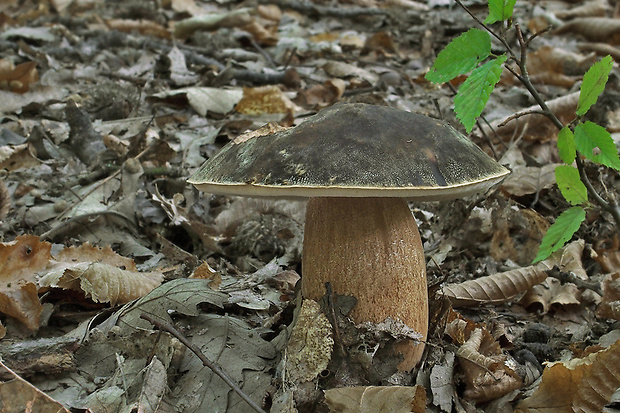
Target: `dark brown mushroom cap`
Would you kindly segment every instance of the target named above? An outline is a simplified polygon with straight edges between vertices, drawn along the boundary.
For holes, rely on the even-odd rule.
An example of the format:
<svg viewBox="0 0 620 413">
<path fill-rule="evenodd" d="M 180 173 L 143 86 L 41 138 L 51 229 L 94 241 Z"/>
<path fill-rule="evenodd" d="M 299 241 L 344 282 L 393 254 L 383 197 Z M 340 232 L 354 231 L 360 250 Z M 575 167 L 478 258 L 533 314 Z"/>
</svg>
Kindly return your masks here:
<svg viewBox="0 0 620 413">
<path fill-rule="evenodd" d="M 339 104 L 324 110 L 295 127 L 264 135 L 257 134 L 241 137 L 230 143 L 203 165 L 188 181 L 208 193 L 250 196 L 310 197 L 402 197 L 427 200 L 449 199 L 485 191 L 510 172 L 487 155 L 467 138 L 450 126 L 432 118 L 387 107 L 359 104 Z"/>
</svg>

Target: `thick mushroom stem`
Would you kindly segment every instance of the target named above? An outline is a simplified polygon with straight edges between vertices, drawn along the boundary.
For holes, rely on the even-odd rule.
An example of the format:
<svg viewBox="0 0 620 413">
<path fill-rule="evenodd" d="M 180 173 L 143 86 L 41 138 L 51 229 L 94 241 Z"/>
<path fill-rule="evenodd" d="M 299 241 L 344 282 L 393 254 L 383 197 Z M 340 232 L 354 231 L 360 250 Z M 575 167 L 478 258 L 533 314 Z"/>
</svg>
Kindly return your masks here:
<svg viewBox="0 0 620 413">
<path fill-rule="evenodd" d="M 335 293 L 342 295 L 354 295 L 358 301 L 351 315 L 356 324 L 367 321 L 378 323 L 389 317 L 402 322 L 422 335 L 422 340 L 426 339 L 428 327 L 428 298 L 424 255 L 418 228 L 405 200 L 398 198 L 314 198 L 309 200 L 307 208 L 303 251 L 302 296 L 318 301 L 325 293 L 325 283 L 329 281 Z M 396 347 L 405 357 L 398 367 L 402 371 L 411 370 L 421 359 L 424 346 L 410 341 Z"/>
</svg>

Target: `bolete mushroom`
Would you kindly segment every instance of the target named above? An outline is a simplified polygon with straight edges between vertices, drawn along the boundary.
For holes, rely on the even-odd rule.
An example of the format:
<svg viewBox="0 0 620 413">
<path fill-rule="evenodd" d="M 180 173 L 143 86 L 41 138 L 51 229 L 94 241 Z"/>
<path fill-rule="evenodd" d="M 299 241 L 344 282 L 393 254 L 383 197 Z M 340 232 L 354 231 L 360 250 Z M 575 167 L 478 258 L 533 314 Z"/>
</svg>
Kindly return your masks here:
<svg viewBox="0 0 620 413">
<path fill-rule="evenodd" d="M 380 323 L 388 318 L 401 322 L 420 333 L 423 342 L 426 338 L 428 326 L 428 303 L 425 258 L 418 229 L 406 199 L 430 201 L 455 198 L 486 191 L 510 173 L 454 128 L 437 120 L 421 115 L 385 107 L 362 104 L 338 104 L 322 111 L 293 128 L 280 128 L 276 131 L 257 131 L 238 137 L 209 159 L 188 181 L 207 193 L 263 197 L 308 198 L 302 261 L 302 296 L 318 301 L 325 294 L 325 283 L 329 281 L 335 294 L 356 296 L 357 304 L 350 315 L 354 321 Z M 397 348 L 404 358 L 398 367 L 403 371 L 412 369 L 421 359 L 424 343 L 400 342 Z"/>
</svg>

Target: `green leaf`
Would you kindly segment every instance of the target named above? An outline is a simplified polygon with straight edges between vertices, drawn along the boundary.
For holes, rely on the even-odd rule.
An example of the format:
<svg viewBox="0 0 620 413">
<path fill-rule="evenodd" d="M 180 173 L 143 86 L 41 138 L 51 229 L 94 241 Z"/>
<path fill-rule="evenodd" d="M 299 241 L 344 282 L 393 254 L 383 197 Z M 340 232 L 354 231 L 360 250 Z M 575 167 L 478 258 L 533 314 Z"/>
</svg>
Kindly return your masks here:
<svg viewBox="0 0 620 413">
<path fill-rule="evenodd" d="M 576 155 L 576 149 L 575 145 L 574 134 L 568 126 L 564 126 L 560 131 L 558 135 L 557 144 L 559 154 L 561 159 L 567 164 L 571 164 L 574 162 Z"/>
<path fill-rule="evenodd" d="M 516 1 L 517 0 L 488 0 L 489 11 L 489 15 L 484 21 L 485 24 L 491 24 L 500 21 L 508 20 L 512 17 L 513 11 Z"/>
<path fill-rule="evenodd" d="M 488 32 L 473 28 L 454 39 L 440 52 L 431 68 L 425 77 L 429 81 L 435 83 L 440 83 L 452 80 L 457 76 L 468 72 L 474 69 L 478 64 L 489 56 L 491 51 L 491 40 Z"/>
<path fill-rule="evenodd" d="M 574 136 L 576 148 L 579 152 L 592 161 L 615 169 L 620 171 L 620 161 L 618 151 L 610 134 L 606 129 L 592 122 L 589 121 L 576 125 Z"/>
<path fill-rule="evenodd" d="M 581 180 L 577 168 L 567 165 L 561 165 L 555 168 L 555 174 L 556 182 L 562 194 L 567 201 L 573 205 L 576 205 L 584 203 L 588 201 L 587 193 L 587 189 Z"/>
<path fill-rule="evenodd" d="M 563 247 L 572 237 L 574 233 L 578 230 L 585 218 L 585 210 L 579 206 L 574 206 L 560 214 L 553 225 L 550 226 L 542 240 L 538 253 L 533 262 L 535 263 L 545 259 L 553 253 Z"/>
<path fill-rule="evenodd" d="M 461 86 L 457 94 L 454 99 L 455 111 L 457 117 L 465 127 L 468 133 L 472 130 L 476 120 L 483 110 L 489 98 L 490 94 L 499 80 L 502 70 L 502 64 L 507 60 L 507 55 L 503 55 L 488 62 L 474 70 L 465 82 Z"/>
<path fill-rule="evenodd" d="M 584 115 L 597 100 L 599 95 L 602 93 L 608 80 L 608 76 L 613 66 L 613 59 L 608 55 L 592 66 L 584 75 L 580 93 L 579 100 L 576 112 L 578 116 Z"/>
</svg>

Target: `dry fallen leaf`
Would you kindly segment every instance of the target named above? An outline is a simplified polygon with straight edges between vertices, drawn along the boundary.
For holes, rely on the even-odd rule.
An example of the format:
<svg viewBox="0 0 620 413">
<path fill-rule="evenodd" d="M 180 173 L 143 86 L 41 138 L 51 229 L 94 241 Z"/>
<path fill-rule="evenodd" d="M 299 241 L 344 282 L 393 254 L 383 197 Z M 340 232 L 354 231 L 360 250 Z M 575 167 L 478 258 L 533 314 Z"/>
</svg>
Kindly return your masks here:
<svg viewBox="0 0 620 413">
<path fill-rule="evenodd" d="M 588 41 L 601 42 L 605 42 L 616 45 L 620 44 L 620 19 L 604 17 L 585 17 L 583 18 L 577 18 L 566 23 L 554 31 L 554 34 L 562 34 L 571 33 L 581 35 Z"/>
<path fill-rule="evenodd" d="M 39 326 L 42 307 L 38 297 L 38 287 L 36 283 L 36 273 L 47 266 L 51 257 L 51 243 L 43 242 L 35 235 L 24 235 L 16 238 L 14 242 L 0 243 L 0 312 L 15 318 L 32 330 L 36 330 Z"/>
<path fill-rule="evenodd" d="M 425 413 L 426 397 L 425 389 L 421 386 L 417 385 L 412 387 L 398 386 L 381 387 L 379 386 L 368 386 L 346 387 L 331 389 L 325 391 L 325 399 L 330 409 L 330 413 L 374 413 L 379 412 L 402 413 Z"/>
<path fill-rule="evenodd" d="M 10 373 L 14 378 L 8 381 L 0 382 L 0 412 L 4 412 L 8 413 L 15 412 L 68 413 L 69 412 L 62 404 L 56 401 L 16 374 L 7 367 L 0 361 L 0 371 Z"/>
<path fill-rule="evenodd" d="M 324 108 L 332 105 L 341 98 L 346 88 L 345 82 L 341 79 L 330 79 L 319 85 L 314 85 L 307 89 L 299 91 L 298 98 L 302 100 L 301 104 L 307 108 L 318 109 Z"/>
<path fill-rule="evenodd" d="M 11 61 L 4 59 L 0 59 L 0 89 L 10 91 L 16 93 L 24 93 L 28 91 L 31 84 L 39 80 L 38 72 L 36 68 L 36 62 L 27 62 L 14 66 Z"/>
<path fill-rule="evenodd" d="M 466 319 L 452 309 L 448 315 L 445 333 L 452 338 L 453 342 L 460 346 L 456 353 L 464 374 L 466 386 L 464 393 L 466 398 L 482 402 L 496 399 L 522 386 L 521 380 L 515 370 L 516 362 L 509 355 L 504 353 L 500 345 L 484 326 Z"/>
<path fill-rule="evenodd" d="M 109 247 L 101 249 L 88 244 L 84 244 L 78 247 L 66 248 L 59 253 L 54 263 L 39 274 L 38 284 L 42 287 L 52 287 L 82 291 L 96 302 L 108 302 L 112 305 L 123 304 L 145 295 L 159 285 L 163 279 L 163 275 L 158 272 L 138 272 L 134 263 L 131 259 L 118 255 Z"/>
<path fill-rule="evenodd" d="M 570 19 L 580 17 L 601 17 L 605 16 L 609 8 L 609 4 L 604 0 L 595 0 L 586 2 L 576 7 L 571 8 L 566 10 L 559 10 L 555 12 L 556 17 L 563 19 Z"/>
<path fill-rule="evenodd" d="M 620 340 L 608 348 L 579 359 L 573 359 L 567 362 L 550 363 L 543 372 L 542 379 L 534 394 L 521 402 L 515 411 L 523 413 L 547 411 L 570 412 L 599 413 L 610 400 L 613 394 L 620 386 Z"/>
<path fill-rule="evenodd" d="M 40 164 L 42 162 L 34 157 L 28 144 L 20 144 L 22 145 L 6 146 L 0 147 L 0 169 L 4 169 L 10 172 L 15 170 L 32 167 Z"/>
<path fill-rule="evenodd" d="M 553 306 L 557 307 L 564 306 L 579 306 L 581 294 L 579 290 L 575 284 L 569 283 L 563 284 L 556 278 L 549 277 L 540 284 L 535 286 L 524 295 L 519 302 L 522 306 L 530 310 L 535 311 L 541 314 L 546 314 Z"/>
<path fill-rule="evenodd" d="M 547 272 L 557 265 L 562 271 L 570 271 L 582 277 L 585 273 L 581 265 L 581 255 L 584 245 L 584 240 L 579 240 L 571 243 L 553 254 L 549 258 L 534 265 L 478 278 L 455 284 L 449 284 L 443 287 L 442 292 L 455 306 L 469 306 L 505 302 L 530 289 L 535 285 L 544 281 L 547 277 Z"/>
<path fill-rule="evenodd" d="M 601 304 L 597 307 L 597 316 L 612 319 L 620 320 L 620 272 L 615 272 L 617 273 L 609 274 L 602 283 L 603 296 Z"/>
<path fill-rule="evenodd" d="M 596 253 L 594 258 L 601 267 L 604 272 L 620 272 L 620 236 L 616 234 L 612 239 L 599 240 L 595 246 Z"/>
</svg>

